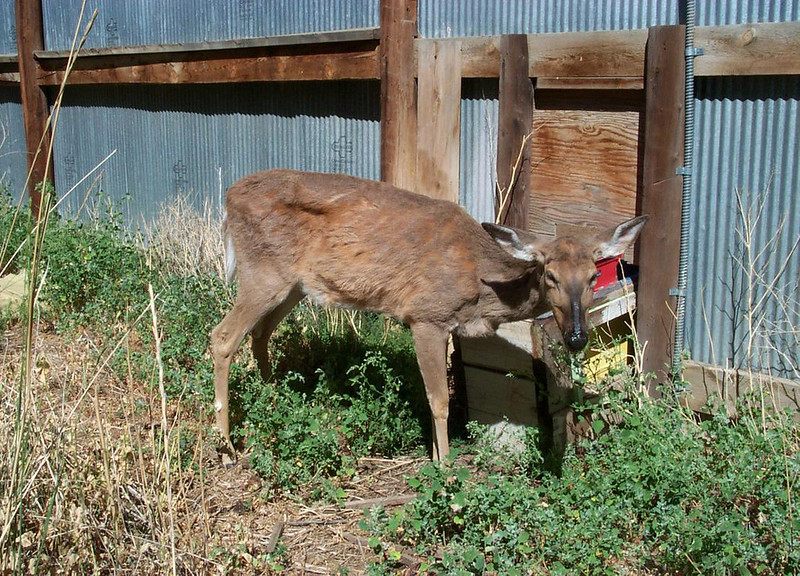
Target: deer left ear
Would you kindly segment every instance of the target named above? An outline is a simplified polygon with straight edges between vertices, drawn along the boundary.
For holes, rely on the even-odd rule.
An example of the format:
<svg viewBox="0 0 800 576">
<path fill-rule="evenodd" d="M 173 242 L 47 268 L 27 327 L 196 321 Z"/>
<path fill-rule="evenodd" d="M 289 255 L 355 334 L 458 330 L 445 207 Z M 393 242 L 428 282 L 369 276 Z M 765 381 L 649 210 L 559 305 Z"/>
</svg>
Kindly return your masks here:
<svg viewBox="0 0 800 576">
<path fill-rule="evenodd" d="M 535 236 L 525 231 L 490 223 L 485 222 L 481 225 L 487 233 L 493 238 L 495 242 L 508 252 L 512 256 L 518 259 L 530 262 L 542 262 L 543 258 L 542 254 L 538 247 L 538 242 Z"/>
<path fill-rule="evenodd" d="M 644 215 L 632 219 L 621 224 L 614 228 L 609 229 L 600 233 L 595 237 L 596 245 L 593 253 L 595 261 L 620 255 L 635 241 L 644 226 L 648 220 L 650 216 Z"/>
</svg>

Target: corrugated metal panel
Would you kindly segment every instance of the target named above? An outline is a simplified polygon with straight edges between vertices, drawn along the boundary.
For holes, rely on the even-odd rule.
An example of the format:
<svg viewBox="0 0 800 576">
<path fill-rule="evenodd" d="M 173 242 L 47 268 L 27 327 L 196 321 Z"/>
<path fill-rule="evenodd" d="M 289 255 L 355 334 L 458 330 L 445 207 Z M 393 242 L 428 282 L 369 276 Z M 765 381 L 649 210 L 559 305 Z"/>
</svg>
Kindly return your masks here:
<svg viewBox="0 0 800 576">
<path fill-rule="evenodd" d="M 16 54 L 17 50 L 17 42 L 16 37 L 14 0 L 0 0 L 0 54 Z"/>
<path fill-rule="evenodd" d="M 462 83 L 460 173 L 460 202 L 474 218 L 480 221 L 494 221 L 494 195 L 496 177 L 497 131 L 499 103 L 497 80 L 467 80 Z"/>
<path fill-rule="evenodd" d="M 757 317 L 774 337 L 772 342 L 757 337 L 758 367 L 797 378 L 800 374 L 787 372 L 783 354 L 793 356 L 796 367 L 800 361 L 800 350 L 796 337 L 778 332 L 800 324 L 800 252 L 790 253 L 793 244 L 800 236 L 800 168 L 800 109 L 800 77 L 742 77 L 721 79 L 698 79 L 697 87 L 696 175 L 694 179 L 687 298 L 686 342 L 695 358 L 722 365 L 741 364 L 748 335 L 745 315 L 748 300 L 742 266 L 735 261 L 743 255 L 742 212 L 737 205 L 738 192 L 753 225 L 752 251 L 756 254 L 766 250 L 756 262 L 757 281 L 753 301 L 765 296 L 764 305 L 756 309 Z M 783 297 L 766 294 L 764 284 L 776 277 L 785 261 L 789 263 L 775 292 Z M 794 300 L 787 306 L 781 306 L 781 300 Z"/>
<path fill-rule="evenodd" d="M 100 187 L 115 200 L 127 198 L 127 213 L 133 222 L 156 214 L 159 203 L 183 191 L 199 203 L 208 197 L 218 198 L 220 173 L 223 189 L 250 172 L 279 167 L 328 172 L 343 172 L 376 180 L 379 176 L 380 127 L 379 122 L 379 85 L 375 82 L 330 82 L 200 87 L 196 86 L 164 86 L 72 87 L 63 109 L 55 143 L 56 187 L 61 195 L 113 150 L 118 152 L 104 167 Z M 89 186 L 85 183 L 68 200 L 66 211 L 75 210 Z"/>
<path fill-rule="evenodd" d="M 650 26 L 676 24 L 682 21 L 682 0 L 599 0 L 588 2 L 584 0 L 419 0 L 419 28 L 421 37 L 435 38 L 518 33 L 538 33 L 646 28 Z M 696 25 L 720 25 L 753 22 L 792 21 L 799 19 L 800 2 L 793 0 L 777 2 L 773 0 L 748 0 L 736 2 L 725 0 L 698 0 Z"/>
<path fill-rule="evenodd" d="M 379 26 L 379 0 L 169 0 L 87 0 L 87 15 L 98 8 L 98 18 L 87 40 L 86 48 L 98 48 L 132 45 L 211 41 Z M 83 0 L 43 0 L 42 5 L 45 28 L 45 47 L 50 50 L 64 50 L 70 47 Z"/>
<path fill-rule="evenodd" d="M 542 0 L 534 2 L 527 0 L 451 0 L 444 2 L 437 0 L 419 0 L 419 28 L 421 36 L 435 38 L 518 33 L 536 33 L 644 28 L 653 25 L 678 23 L 679 0 L 602 0 L 588 2 L 581 0 Z"/>
<path fill-rule="evenodd" d="M 27 173 L 27 153 L 23 120 L 23 116 L 19 88 L 5 86 L 0 88 L 0 188 L 18 199 L 23 192 Z"/>
</svg>

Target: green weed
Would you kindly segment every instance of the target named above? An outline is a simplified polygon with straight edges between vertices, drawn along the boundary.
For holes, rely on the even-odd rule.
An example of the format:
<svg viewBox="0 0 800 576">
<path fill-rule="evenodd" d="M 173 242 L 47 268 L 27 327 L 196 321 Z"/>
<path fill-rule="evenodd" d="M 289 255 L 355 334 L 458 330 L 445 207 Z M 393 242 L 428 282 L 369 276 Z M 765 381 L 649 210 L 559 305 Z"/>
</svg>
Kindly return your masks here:
<svg viewBox="0 0 800 576">
<path fill-rule="evenodd" d="M 506 574 L 558 573 L 614 574 L 639 572 L 725 574 L 780 574 L 800 571 L 800 524 L 791 503 L 800 475 L 797 432 L 789 419 L 776 419 L 768 429 L 733 424 L 722 416 L 699 422 L 679 408 L 654 402 L 636 409 L 621 401 L 614 408 L 621 421 L 606 434 L 567 453 L 560 477 L 546 472 L 521 474 L 519 468 L 476 477 L 458 466 L 429 465 L 408 481 L 420 497 L 394 515 L 363 523 L 378 538 L 412 547 L 438 574 L 480 574 L 488 570 Z M 392 574 L 392 567 L 374 565 L 372 574 Z"/>
</svg>

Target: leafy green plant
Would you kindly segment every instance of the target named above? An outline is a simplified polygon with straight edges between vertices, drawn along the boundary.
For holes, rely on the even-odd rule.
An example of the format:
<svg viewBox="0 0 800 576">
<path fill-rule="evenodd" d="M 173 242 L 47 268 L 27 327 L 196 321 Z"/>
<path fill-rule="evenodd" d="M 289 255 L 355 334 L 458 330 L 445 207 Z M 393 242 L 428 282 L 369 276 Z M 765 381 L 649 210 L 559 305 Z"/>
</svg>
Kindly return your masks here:
<svg viewBox="0 0 800 576">
<path fill-rule="evenodd" d="M 778 417 L 766 428 L 734 424 L 721 415 L 699 422 L 691 415 L 671 405 L 648 401 L 640 408 L 619 399 L 612 407 L 620 423 L 612 426 L 609 432 L 567 453 L 560 477 L 546 472 L 520 475 L 518 467 L 470 477 L 457 466 L 428 465 L 408 481 L 420 496 L 398 513 L 363 523 L 378 539 L 410 546 L 439 574 L 479 574 L 489 570 L 507 574 L 550 573 L 614 574 L 640 571 L 717 574 L 744 573 L 764 574 L 793 573 L 800 570 L 800 523 L 791 503 L 800 477 L 800 445 L 792 420 Z M 372 567 L 373 573 L 392 573 L 390 568 Z"/>
<path fill-rule="evenodd" d="M 318 369 L 316 386 L 311 393 L 298 390 L 295 384 L 302 383 L 303 377 L 290 371 L 279 384 L 264 384 L 254 371 L 233 375 L 234 389 L 241 389 L 237 402 L 244 417 L 244 432 L 250 451 L 251 462 L 275 487 L 284 488 L 299 484 L 314 484 L 327 477 L 352 475 L 358 457 L 374 454 L 390 456 L 417 446 L 421 439 L 421 429 L 408 404 L 399 393 L 405 385 L 392 372 L 385 358 L 371 353 L 348 371 L 353 394 L 334 392 L 330 381 L 322 370 Z"/>
</svg>

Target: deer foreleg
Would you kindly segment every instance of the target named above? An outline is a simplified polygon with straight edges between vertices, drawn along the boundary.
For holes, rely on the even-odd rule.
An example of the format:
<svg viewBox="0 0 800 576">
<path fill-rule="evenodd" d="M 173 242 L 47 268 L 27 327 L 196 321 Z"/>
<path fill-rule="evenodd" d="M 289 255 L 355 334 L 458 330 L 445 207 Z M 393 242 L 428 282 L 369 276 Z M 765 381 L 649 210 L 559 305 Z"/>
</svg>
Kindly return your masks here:
<svg viewBox="0 0 800 576">
<path fill-rule="evenodd" d="M 437 326 L 428 324 L 417 324 L 411 326 L 419 366 L 423 379 L 433 419 L 433 460 L 442 460 L 448 455 L 449 447 L 447 425 L 449 410 L 449 392 L 447 383 L 446 360 L 446 349 L 449 332 Z"/>
</svg>

